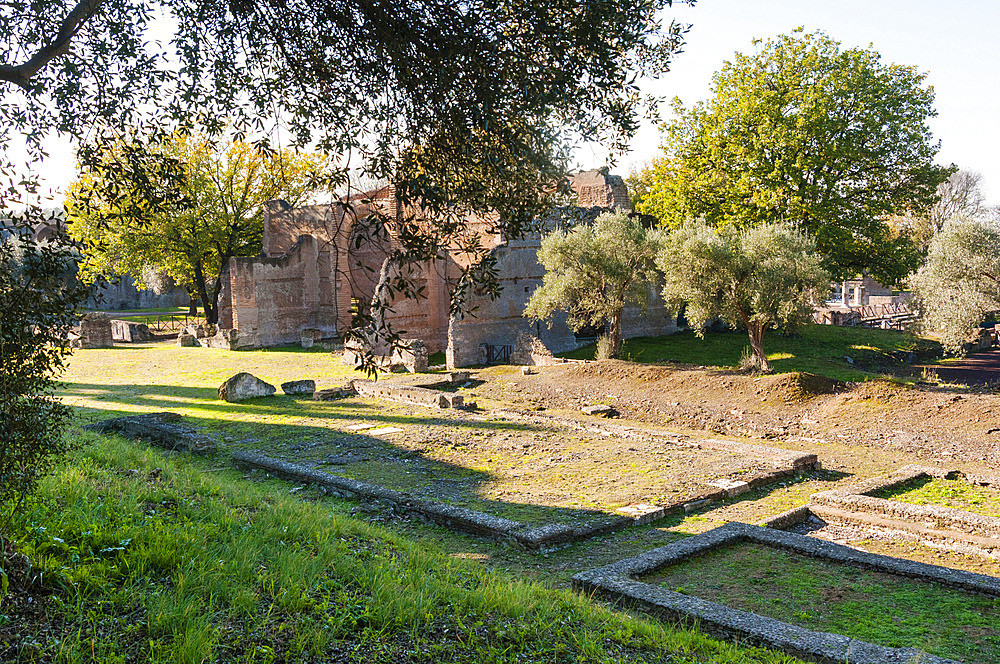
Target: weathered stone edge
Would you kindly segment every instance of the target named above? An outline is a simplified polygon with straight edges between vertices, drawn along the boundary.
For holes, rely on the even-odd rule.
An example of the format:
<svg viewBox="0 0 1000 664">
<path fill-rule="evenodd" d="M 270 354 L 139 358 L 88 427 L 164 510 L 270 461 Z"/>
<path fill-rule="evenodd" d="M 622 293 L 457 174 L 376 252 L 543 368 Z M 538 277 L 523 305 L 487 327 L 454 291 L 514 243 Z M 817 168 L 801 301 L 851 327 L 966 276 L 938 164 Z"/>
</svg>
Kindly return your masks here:
<svg viewBox="0 0 1000 664">
<path fill-rule="evenodd" d="M 115 434 L 137 440 L 145 440 L 156 446 L 169 450 L 184 451 L 201 455 L 210 454 L 216 451 L 215 441 L 198 433 L 195 429 L 181 423 L 181 416 L 170 412 L 159 412 L 125 416 L 103 420 L 83 426 L 83 429 L 102 434 Z"/>
<path fill-rule="evenodd" d="M 893 488 L 923 476 L 945 477 L 956 471 L 939 467 L 908 465 L 889 476 L 869 479 L 847 488 L 819 492 L 811 496 L 811 503 L 853 511 L 861 511 L 891 517 L 903 522 L 924 522 L 930 520 L 971 535 L 983 532 L 1000 538 L 1000 518 L 983 515 L 959 509 L 932 505 L 917 505 L 869 496 L 877 491 Z M 969 479 L 981 484 L 1000 486 L 1000 478 L 981 475 L 970 475 Z"/>
<path fill-rule="evenodd" d="M 714 549 L 744 541 L 751 541 L 792 551 L 800 554 L 908 577 L 934 581 L 953 587 L 1000 597 L 1000 579 L 978 574 L 863 552 L 844 546 L 791 533 L 734 522 L 690 538 L 602 567 L 580 573 L 573 577 L 573 586 L 580 590 L 596 593 L 672 619 L 696 620 L 702 629 L 723 636 L 744 639 L 815 661 L 860 664 L 877 664 L 920 660 L 923 664 L 953 664 L 954 660 L 932 656 L 912 648 L 889 648 L 835 634 L 814 631 L 638 581 L 633 578 Z"/>
<path fill-rule="evenodd" d="M 724 489 L 707 492 L 692 500 L 674 503 L 638 517 L 621 516 L 596 519 L 591 523 L 580 525 L 561 524 L 557 523 L 535 526 L 495 516 L 482 512 L 438 502 L 418 499 L 406 493 L 389 489 L 377 484 L 345 478 L 252 452 L 237 451 L 230 456 L 237 467 L 261 469 L 281 478 L 318 485 L 330 492 L 343 497 L 359 496 L 389 502 L 451 528 L 476 535 L 517 542 L 529 549 L 542 550 L 608 533 L 624 528 L 650 523 L 681 509 L 692 502 L 724 499 L 728 494 Z M 754 479 L 750 484 L 755 487 L 791 475 L 791 470 L 781 469 Z"/>
</svg>

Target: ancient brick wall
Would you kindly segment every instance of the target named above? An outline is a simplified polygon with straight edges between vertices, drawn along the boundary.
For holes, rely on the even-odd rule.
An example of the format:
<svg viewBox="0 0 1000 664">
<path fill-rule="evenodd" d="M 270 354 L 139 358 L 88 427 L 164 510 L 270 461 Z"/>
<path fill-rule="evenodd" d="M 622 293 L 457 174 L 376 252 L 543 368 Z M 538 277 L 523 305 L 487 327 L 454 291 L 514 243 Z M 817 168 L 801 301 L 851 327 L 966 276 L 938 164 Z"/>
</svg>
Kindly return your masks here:
<svg viewBox="0 0 1000 664">
<path fill-rule="evenodd" d="M 536 258 L 541 240 L 536 236 L 529 239 L 512 241 L 493 250 L 497 260 L 497 270 L 502 288 L 499 299 L 492 300 L 485 294 L 471 293 L 467 304 L 476 311 L 461 317 L 452 317 L 449 325 L 446 359 L 449 368 L 483 363 L 480 344 L 501 345 L 513 345 L 519 333 L 523 332 L 537 336 L 555 353 L 577 348 L 576 336 L 565 324 L 566 314 L 556 314 L 551 328 L 546 324 L 530 320 L 522 315 L 527 302 L 536 288 L 541 285 L 544 269 Z"/>
<path fill-rule="evenodd" d="M 265 346 L 299 343 L 303 328 L 318 329 L 322 337 L 335 337 L 341 327 L 350 323 L 349 302 L 346 310 L 335 299 L 321 300 L 321 291 L 333 292 L 331 281 L 335 278 L 329 251 L 320 255 L 318 239 L 306 234 L 282 257 L 242 257 L 231 259 L 225 276 L 228 296 L 226 311 L 220 312 L 220 327 L 240 329 L 241 346 Z"/>
<path fill-rule="evenodd" d="M 604 168 L 579 173 L 570 177 L 570 184 L 578 197 L 577 205 L 584 208 L 597 207 L 631 210 L 631 203 L 629 199 L 628 189 L 624 181 L 620 176 L 609 174 L 608 169 Z"/>
</svg>

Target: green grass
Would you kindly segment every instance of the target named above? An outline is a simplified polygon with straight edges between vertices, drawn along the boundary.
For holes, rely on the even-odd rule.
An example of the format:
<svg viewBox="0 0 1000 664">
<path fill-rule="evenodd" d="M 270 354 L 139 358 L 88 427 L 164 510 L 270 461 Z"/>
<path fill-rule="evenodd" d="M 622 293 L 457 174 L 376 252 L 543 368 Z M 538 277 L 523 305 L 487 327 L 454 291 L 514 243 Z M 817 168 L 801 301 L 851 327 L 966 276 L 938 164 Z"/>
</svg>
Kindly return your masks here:
<svg viewBox="0 0 1000 664">
<path fill-rule="evenodd" d="M 861 569 L 834 562 L 807 558 L 763 545 L 745 543 L 717 550 L 671 567 L 659 573 L 655 580 L 665 588 L 707 599 L 816 630 L 836 633 L 891 647 L 916 647 L 929 653 L 970 663 L 984 664 L 996 662 L 1000 656 L 1000 599 L 981 596 L 924 582 Z"/>
<path fill-rule="evenodd" d="M 491 572 L 347 515 L 352 504 L 314 494 L 309 501 L 289 493 L 289 484 L 273 480 L 250 481 L 218 459 L 199 459 L 164 452 L 118 438 L 77 433 L 78 449 L 43 483 L 36 501 L 17 528 L 16 543 L 34 561 L 35 591 L 30 604 L 15 590 L 0 599 L 0 662 L 40 662 L 398 662 L 700 662 L 776 664 L 795 661 L 783 655 L 714 641 L 694 630 L 671 627 L 611 611 L 585 597 Z"/>
<path fill-rule="evenodd" d="M 1000 493 L 994 488 L 975 485 L 961 479 L 919 478 L 902 486 L 877 492 L 876 497 L 917 505 L 935 505 L 963 510 L 1000 518 Z"/>
<path fill-rule="evenodd" d="M 909 333 L 887 330 L 816 325 L 804 327 L 800 336 L 786 337 L 772 331 L 765 337 L 764 347 L 776 373 L 807 372 L 821 374 L 842 381 L 858 381 L 904 370 L 908 367 L 892 353 L 903 354 L 913 351 L 922 356 L 935 355 L 940 349 L 936 344 Z M 749 344 L 747 334 L 740 332 L 708 333 L 701 340 L 691 331 L 660 337 L 643 337 L 627 340 L 623 344 L 623 359 L 644 363 L 671 362 L 729 368 L 738 367 L 742 356 Z M 595 344 L 559 356 L 579 359 L 594 359 Z"/>
</svg>

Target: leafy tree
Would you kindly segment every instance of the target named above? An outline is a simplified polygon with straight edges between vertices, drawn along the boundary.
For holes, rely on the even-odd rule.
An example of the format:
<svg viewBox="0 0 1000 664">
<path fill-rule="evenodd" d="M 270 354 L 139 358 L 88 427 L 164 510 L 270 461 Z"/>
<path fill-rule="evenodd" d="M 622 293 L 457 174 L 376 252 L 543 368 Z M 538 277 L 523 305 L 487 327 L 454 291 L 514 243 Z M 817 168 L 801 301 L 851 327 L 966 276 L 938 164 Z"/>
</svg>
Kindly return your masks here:
<svg viewBox="0 0 1000 664">
<path fill-rule="evenodd" d="M 940 333 L 942 344 L 952 354 L 962 353 L 964 344 L 989 312 L 1000 310 L 1000 224 L 996 220 L 978 219 L 957 215 L 948 221 L 940 233 L 931 241 L 926 262 L 909 281 L 925 326 Z"/>
<path fill-rule="evenodd" d="M 52 374 L 60 369 L 69 350 L 67 331 L 74 321 L 73 308 L 86 296 L 86 290 L 75 286 L 72 276 L 73 256 L 69 244 L 58 241 L 37 242 L 29 236 L 9 235 L 0 240 L 0 357 L 0 568 L 2 568 L 3 536 L 13 516 L 57 455 L 67 448 L 62 428 L 69 418 L 69 409 L 54 398 Z"/>
<path fill-rule="evenodd" d="M 678 99 L 674 103 L 675 119 L 664 127 L 664 155 L 651 166 L 652 189 L 637 208 L 676 228 L 687 219 L 701 217 L 718 227 L 792 221 L 811 235 L 838 279 L 866 271 L 883 283 L 897 283 L 919 265 L 919 254 L 907 240 L 894 234 L 886 222 L 887 215 L 911 209 L 923 214 L 935 201 L 937 187 L 950 171 L 932 164 L 939 145 L 933 141 L 926 120 L 934 116 L 932 87 L 925 85 L 925 76 L 911 67 L 884 64 L 876 51 L 856 48 L 846 49 L 823 33 L 801 34 L 797 32 L 758 43 L 757 54 L 737 54 L 714 75 L 711 98 L 686 109 Z"/>
<path fill-rule="evenodd" d="M 975 171 L 959 170 L 953 165 L 954 172 L 943 182 L 937 188 L 938 199 L 926 214 L 910 212 L 890 217 L 889 222 L 900 234 L 909 236 L 922 253 L 926 253 L 934 237 L 941 232 L 947 221 L 958 214 L 971 219 L 984 218 L 996 213 L 996 208 L 986 205 L 986 199 L 982 189 L 983 178 L 981 174 Z"/>
<path fill-rule="evenodd" d="M 282 197 L 294 206 L 313 193 L 322 177 L 326 160 L 321 155 L 291 151 L 263 152 L 240 140 L 217 146 L 204 138 L 177 135 L 167 142 L 149 147 L 175 162 L 181 168 L 176 180 L 166 179 L 157 186 L 174 193 L 161 209 L 144 213 L 142 226 L 134 226 L 135 213 L 122 213 L 133 204 L 148 205 L 145 197 L 123 196 L 110 183 L 121 160 L 114 156 L 88 168 L 71 188 L 67 204 L 70 214 L 70 234 L 84 245 L 83 276 L 131 275 L 140 288 L 154 288 L 153 278 L 166 273 L 177 285 L 193 289 L 200 297 L 208 323 L 217 323 L 221 272 L 231 257 L 260 254 L 263 223 L 261 208 L 264 201 Z M 114 154 L 118 146 L 112 145 L 104 148 Z"/>
<path fill-rule="evenodd" d="M 586 326 L 607 325 L 610 357 L 619 357 L 622 340 L 622 320 L 624 308 L 629 304 L 648 308 L 651 286 L 656 278 L 654 259 L 657 251 L 659 234 L 642 227 L 638 220 L 623 212 L 600 214 L 592 224 L 579 224 L 567 232 L 559 231 L 546 235 L 542 240 L 538 258 L 546 270 L 542 284 L 532 295 L 525 310 L 525 315 L 540 320 L 549 319 L 557 311 L 565 309 L 569 312 L 568 324 L 576 331 Z"/>
<path fill-rule="evenodd" d="M 233 127 L 253 140 L 271 134 L 342 157 L 334 182 L 346 186 L 351 175 L 397 182 L 402 200 L 421 200 L 426 210 L 502 210 L 497 228 L 513 236 L 549 202 L 537 185 L 561 180 L 569 141 L 596 140 L 622 151 L 650 100 L 637 93 L 636 78 L 663 73 L 682 42 L 683 26 L 662 23 L 662 12 L 673 0 L 630 0 L 623 2 L 505 0 L 498 2 L 268 0 L 226 3 L 202 0 L 5 0 L 0 8 L 0 218 L 18 209 L 27 212 L 0 233 L 19 233 L 42 221 L 44 203 L 39 174 L 48 135 L 64 134 L 78 147 L 103 135 L 122 139 L 121 127 L 141 127 L 152 137 L 168 136 L 180 126 L 201 125 L 211 133 Z M 83 168 L 118 176 L 107 190 L 126 194 L 118 211 L 138 228 L 175 204 L 180 166 L 140 150 L 121 150 L 110 163 L 106 151 L 79 151 Z M 58 303 L 68 316 L 78 302 L 66 292 L 4 311 L 4 324 L 15 330 L 64 320 L 54 313 Z M 17 375 L 4 376 L 5 397 L 21 403 L 45 392 L 47 382 L 16 382 Z M 399 251 L 416 255 L 434 249 L 416 232 Z M 152 23 L 164 15 L 178 27 L 166 45 Z M 453 174 L 476 171 L 481 176 L 458 189 L 449 188 Z M 404 165 L 404 154 L 415 145 L 423 149 L 419 164 Z M 50 376 L 60 368 L 54 356 L 38 366 Z M 14 276 L 5 273 L 0 284 L 14 284 Z M 4 371 L 18 370 L 5 356 Z"/>
<path fill-rule="evenodd" d="M 771 368 L 763 348 L 763 336 L 774 325 L 790 330 L 808 321 L 812 302 L 820 301 L 829 289 L 829 274 L 822 268 L 822 258 L 816 251 L 815 241 L 789 224 L 766 224 L 741 228 L 729 225 L 717 230 L 703 220 L 684 223 L 667 235 L 655 262 L 664 276 L 663 296 L 670 305 L 687 304 L 686 315 L 699 335 L 704 335 L 703 326 L 713 318 L 720 317 L 734 327 L 747 329 L 754 361 L 765 372 Z"/>
</svg>

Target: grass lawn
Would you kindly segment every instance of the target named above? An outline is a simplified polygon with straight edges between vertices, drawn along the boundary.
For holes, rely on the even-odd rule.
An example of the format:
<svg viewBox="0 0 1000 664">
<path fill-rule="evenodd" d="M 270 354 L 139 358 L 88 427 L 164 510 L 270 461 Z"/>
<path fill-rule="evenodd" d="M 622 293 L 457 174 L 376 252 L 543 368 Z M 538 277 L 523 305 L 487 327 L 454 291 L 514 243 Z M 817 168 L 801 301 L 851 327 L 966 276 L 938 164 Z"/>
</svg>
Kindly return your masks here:
<svg viewBox="0 0 1000 664">
<path fill-rule="evenodd" d="M 919 505 L 935 505 L 967 511 L 1000 518 L 1000 492 L 995 488 L 975 485 L 961 479 L 918 478 L 902 486 L 877 492 L 875 497 Z"/>
<path fill-rule="evenodd" d="M 913 351 L 921 356 L 936 355 L 940 350 L 940 345 L 909 333 L 887 330 L 817 325 L 805 326 L 800 336 L 786 337 L 772 331 L 764 338 L 764 347 L 776 373 L 797 372 L 810 372 L 845 381 L 857 381 L 905 370 L 909 367 L 897 357 Z M 707 333 L 702 340 L 691 331 L 660 337 L 643 337 L 627 340 L 623 344 L 623 359 L 645 363 L 670 362 L 734 368 L 738 366 L 749 342 L 745 332 Z M 560 356 L 578 359 L 594 359 L 595 344 Z"/>
<path fill-rule="evenodd" d="M 649 581 L 660 583 L 663 587 L 799 625 L 810 629 L 836 633 L 891 647 L 916 647 L 933 654 L 973 664 L 992 664 L 1000 659 L 1000 599 L 980 596 L 926 582 L 865 570 L 834 562 L 812 559 L 762 545 L 746 543 L 720 549 L 668 568 Z"/>
<path fill-rule="evenodd" d="M 15 530 L 17 545 L 35 564 L 28 593 L 18 588 L 26 579 L 0 574 L 0 662 L 184 662 L 655 662 L 784 663 L 796 661 L 784 655 L 715 641 L 693 630 L 677 629 L 612 611 L 582 596 L 495 573 L 349 516 L 353 504 L 303 491 L 290 494 L 288 484 L 255 476 L 249 479 L 217 459 L 198 459 L 115 438 L 75 432 L 76 451 L 43 484 L 36 500 Z"/>
</svg>

